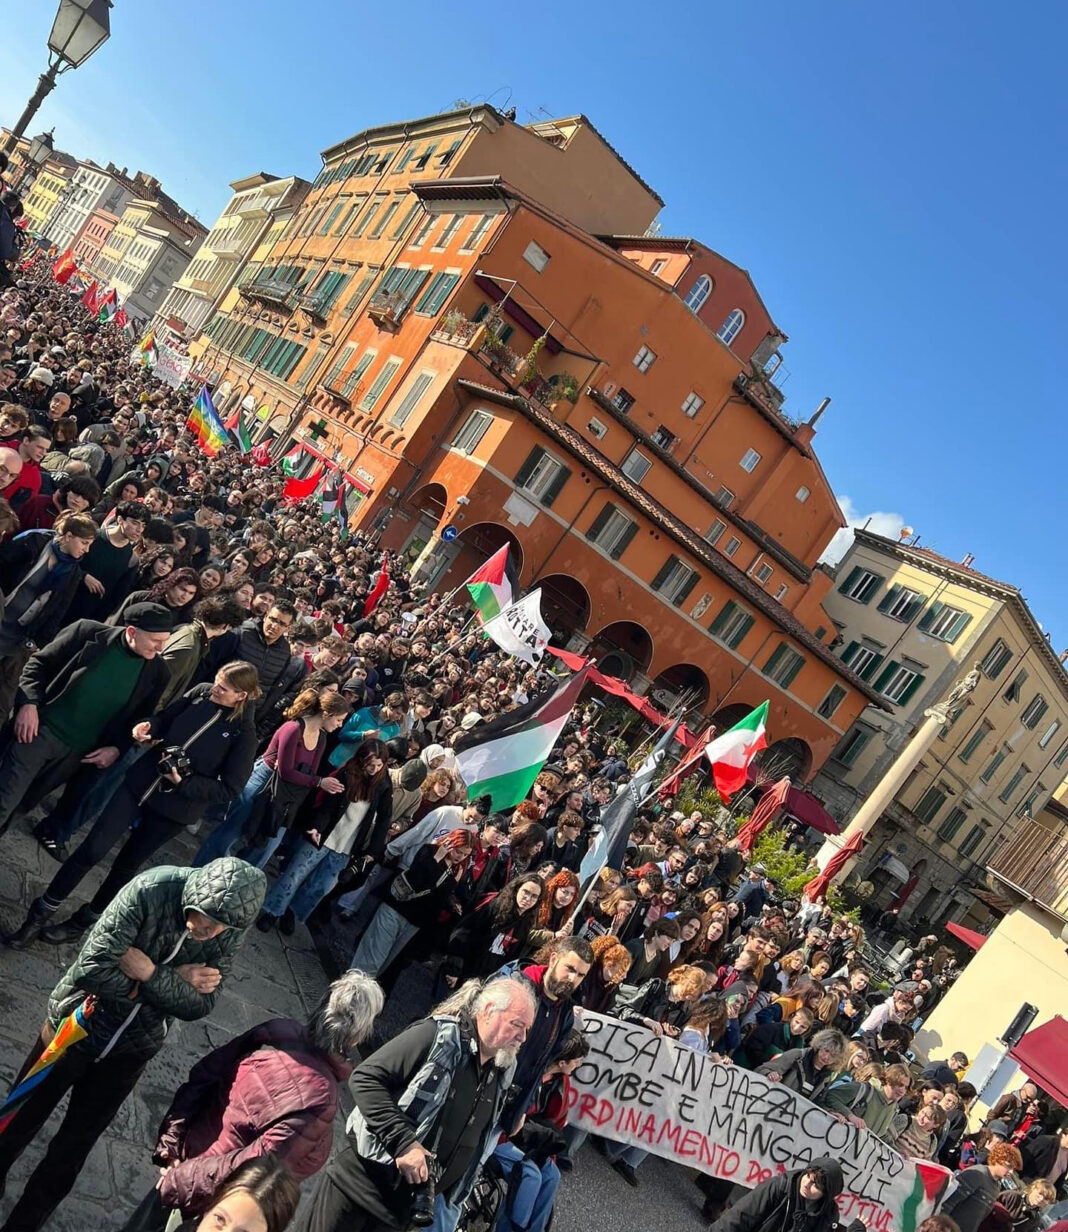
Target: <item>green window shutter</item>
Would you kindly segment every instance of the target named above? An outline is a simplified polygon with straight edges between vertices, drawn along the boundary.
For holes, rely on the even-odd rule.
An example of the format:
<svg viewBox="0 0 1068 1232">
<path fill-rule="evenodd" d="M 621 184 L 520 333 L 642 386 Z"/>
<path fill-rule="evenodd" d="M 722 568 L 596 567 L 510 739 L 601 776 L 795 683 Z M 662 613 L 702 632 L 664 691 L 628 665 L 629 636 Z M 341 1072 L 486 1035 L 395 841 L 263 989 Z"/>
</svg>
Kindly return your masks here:
<svg viewBox="0 0 1068 1232">
<path fill-rule="evenodd" d="M 546 508 L 550 508 L 571 475 L 570 469 L 561 465 L 539 500 Z"/>
<path fill-rule="evenodd" d="M 878 605 L 879 612 L 887 612 L 903 588 L 898 584 L 893 584 L 890 588 L 882 601 Z"/>
<path fill-rule="evenodd" d="M 658 572 L 651 583 L 651 587 L 654 591 L 658 591 L 661 587 L 676 563 L 677 557 L 670 556 Z"/>
<path fill-rule="evenodd" d="M 860 645 L 858 641 L 854 641 L 849 643 L 845 650 L 841 656 L 842 661 L 848 665 L 851 663 L 856 652 Z"/>
<path fill-rule="evenodd" d="M 631 521 L 619 537 L 617 542 L 610 552 L 610 558 L 617 560 L 620 558 L 636 534 L 638 529 L 637 523 Z"/>
<path fill-rule="evenodd" d="M 514 481 L 517 486 L 522 486 L 528 481 L 541 458 L 544 456 L 546 451 L 541 446 L 535 446 L 516 475 Z"/>
<path fill-rule="evenodd" d="M 610 504 L 606 504 L 597 516 L 586 533 L 586 538 L 592 542 L 596 542 L 599 535 L 603 530 L 612 514 L 614 507 Z"/>
<path fill-rule="evenodd" d="M 924 596 L 916 596 L 909 604 L 902 614 L 900 618 L 904 623 L 910 623 L 922 608 L 925 601 Z"/>
<path fill-rule="evenodd" d="M 755 618 L 750 616 L 745 616 L 744 620 L 740 623 L 730 639 L 730 645 L 732 649 L 738 648 L 753 626 L 755 622 Z"/>
<path fill-rule="evenodd" d="M 781 643 L 773 652 L 767 661 L 763 669 L 763 675 L 771 675 L 783 657 L 788 648 L 785 643 Z"/>
<path fill-rule="evenodd" d="M 850 571 L 843 583 L 838 587 L 839 593 L 845 594 L 863 571 L 860 567 L 853 567 Z"/>
<path fill-rule="evenodd" d="M 925 680 L 924 676 L 920 675 L 915 677 L 906 688 L 899 699 L 898 704 L 903 705 L 909 702 L 914 695 L 923 684 Z"/>
<path fill-rule="evenodd" d="M 959 636 L 971 621 L 972 617 L 970 613 L 962 612 L 956 619 L 947 634 L 944 640 L 948 643 L 952 643 L 956 641 Z"/>
<path fill-rule="evenodd" d="M 875 655 L 871 661 L 860 674 L 861 680 L 870 681 L 873 676 L 885 659 L 885 655 Z"/>
<path fill-rule="evenodd" d="M 715 636 L 721 632 L 733 615 L 738 609 L 738 605 L 732 600 L 728 600 L 715 619 L 710 626 L 710 632 Z"/>
<path fill-rule="evenodd" d="M 689 579 L 677 596 L 673 600 L 674 606 L 680 606 L 689 595 L 696 585 L 699 574 L 695 571 L 691 571 Z"/>
<path fill-rule="evenodd" d="M 931 627 L 939 613 L 945 605 L 939 601 L 933 602 L 919 622 L 919 629 L 926 630 Z"/>
<path fill-rule="evenodd" d="M 780 682 L 781 688 L 787 688 L 790 686 L 805 664 L 804 658 L 800 656 L 795 656 L 793 664 L 784 677 Z"/>
<path fill-rule="evenodd" d="M 886 666 L 884 670 L 874 682 L 874 687 L 876 691 L 880 691 L 889 681 L 900 666 L 897 661 L 890 661 Z"/>
<path fill-rule="evenodd" d="M 473 315 L 471 319 L 476 323 L 480 322 L 489 314 L 489 306 L 487 302 L 483 301 Z"/>
</svg>

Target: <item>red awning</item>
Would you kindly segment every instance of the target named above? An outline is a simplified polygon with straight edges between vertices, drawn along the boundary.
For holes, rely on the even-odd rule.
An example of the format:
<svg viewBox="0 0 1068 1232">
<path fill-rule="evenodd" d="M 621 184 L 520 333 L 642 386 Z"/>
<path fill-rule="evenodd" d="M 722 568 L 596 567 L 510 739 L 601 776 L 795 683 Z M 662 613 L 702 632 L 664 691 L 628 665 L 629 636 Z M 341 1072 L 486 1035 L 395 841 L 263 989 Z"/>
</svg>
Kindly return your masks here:
<svg viewBox="0 0 1068 1232">
<path fill-rule="evenodd" d="M 1017 1045 L 1010 1049 L 1009 1055 L 1040 1088 L 1063 1105 L 1068 1106 L 1068 1024 L 1062 1016 L 1056 1016 L 1040 1026 L 1025 1033 Z"/>
<path fill-rule="evenodd" d="M 809 793 L 796 787 L 791 787 L 787 793 L 784 809 L 806 825 L 822 833 L 834 835 L 840 833 L 840 826 L 817 799 Z"/>
<path fill-rule="evenodd" d="M 975 951 L 981 949 L 988 939 L 985 935 L 951 922 L 945 925 L 945 931 L 958 939 Z"/>
</svg>

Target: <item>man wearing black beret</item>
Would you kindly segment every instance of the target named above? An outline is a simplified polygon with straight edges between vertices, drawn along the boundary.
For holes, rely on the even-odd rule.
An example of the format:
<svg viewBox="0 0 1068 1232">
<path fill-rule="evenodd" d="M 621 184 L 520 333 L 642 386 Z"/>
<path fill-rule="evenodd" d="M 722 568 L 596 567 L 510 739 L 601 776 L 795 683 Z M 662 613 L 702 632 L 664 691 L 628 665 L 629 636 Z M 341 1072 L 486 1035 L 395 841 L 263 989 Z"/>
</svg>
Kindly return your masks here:
<svg viewBox="0 0 1068 1232">
<path fill-rule="evenodd" d="M 67 793 L 83 794 L 88 788 L 88 777 L 111 765 L 131 743 L 133 723 L 152 714 L 155 698 L 167 680 L 167 666 L 158 656 L 173 629 L 173 613 L 161 604 L 143 602 L 128 608 L 124 627 L 117 628 L 92 620 L 80 620 L 66 626 L 57 637 L 30 657 L 20 676 L 13 721 L 5 732 L 0 757 L 0 835 L 20 805 L 27 811 L 65 782 Z"/>
</svg>

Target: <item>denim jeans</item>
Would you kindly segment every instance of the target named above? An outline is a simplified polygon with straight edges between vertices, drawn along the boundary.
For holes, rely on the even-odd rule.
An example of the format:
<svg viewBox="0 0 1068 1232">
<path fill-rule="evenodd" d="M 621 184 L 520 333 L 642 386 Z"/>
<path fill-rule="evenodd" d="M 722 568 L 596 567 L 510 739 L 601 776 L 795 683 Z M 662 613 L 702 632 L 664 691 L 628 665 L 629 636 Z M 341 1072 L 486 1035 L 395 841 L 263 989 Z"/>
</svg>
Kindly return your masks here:
<svg viewBox="0 0 1068 1232">
<path fill-rule="evenodd" d="M 218 824 L 201 846 L 192 862 L 192 867 L 202 867 L 213 860 L 230 854 L 232 847 L 240 838 L 251 812 L 255 798 L 264 790 L 269 782 L 273 772 L 262 759 L 258 759 L 242 792 L 226 809 Z M 212 818 L 214 810 L 208 810 L 205 815 L 208 819 Z"/>
<path fill-rule="evenodd" d="M 511 1142 L 502 1142 L 494 1149 L 493 1156 L 504 1176 L 509 1180 L 507 1200 L 496 1221 L 495 1232 L 543 1232 L 551 1216 L 561 1175 L 554 1162 L 550 1160 L 541 1166 L 529 1159 Z M 521 1171 L 517 1184 L 513 1173 L 517 1168 Z"/>
<path fill-rule="evenodd" d="M 629 1146 L 613 1141 L 607 1141 L 605 1156 L 612 1162 L 621 1161 L 627 1163 L 636 1168 L 648 1157 L 648 1151 L 634 1146 Z"/>
<path fill-rule="evenodd" d="M 382 903 L 378 908 L 370 924 L 362 936 L 351 961 L 350 968 L 359 969 L 372 976 L 380 976 L 397 957 L 418 931 L 417 926 L 413 925 L 386 903 Z"/>
<path fill-rule="evenodd" d="M 322 899 L 332 890 L 349 859 L 348 854 L 317 847 L 303 839 L 300 847 L 265 899 L 263 909 L 271 916 L 280 917 L 287 909 L 291 909 L 298 921 L 304 922 Z"/>
</svg>

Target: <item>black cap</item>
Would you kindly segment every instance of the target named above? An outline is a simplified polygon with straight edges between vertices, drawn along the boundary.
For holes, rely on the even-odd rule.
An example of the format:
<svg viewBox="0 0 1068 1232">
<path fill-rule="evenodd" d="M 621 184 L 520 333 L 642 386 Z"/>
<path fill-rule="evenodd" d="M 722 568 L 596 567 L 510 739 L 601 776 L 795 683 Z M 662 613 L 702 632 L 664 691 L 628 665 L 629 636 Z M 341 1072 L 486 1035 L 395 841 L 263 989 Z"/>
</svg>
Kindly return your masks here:
<svg viewBox="0 0 1068 1232">
<path fill-rule="evenodd" d="M 172 611 L 161 604 L 149 602 L 140 602 L 129 606 L 123 614 L 123 623 L 142 632 L 151 633 L 172 633 L 174 628 L 174 615 Z"/>
</svg>

